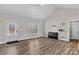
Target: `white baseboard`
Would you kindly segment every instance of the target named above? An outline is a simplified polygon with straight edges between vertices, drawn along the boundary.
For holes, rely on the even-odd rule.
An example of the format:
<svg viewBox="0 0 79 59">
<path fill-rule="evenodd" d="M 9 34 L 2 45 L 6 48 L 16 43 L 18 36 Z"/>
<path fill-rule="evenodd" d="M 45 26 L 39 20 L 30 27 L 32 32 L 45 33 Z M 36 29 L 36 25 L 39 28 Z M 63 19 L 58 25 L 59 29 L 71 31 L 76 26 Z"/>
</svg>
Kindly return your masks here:
<svg viewBox="0 0 79 59">
<path fill-rule="evenodd" d="M 57 38 L 60 40 L 66 41 L 70 41 L 67 39 L 61 38 Z M 49 36 L 44 36 L 47 37 Z"/>
<path fill-rule="evenodd" d="M 49 36 L 45 36 L 43 37 L 47 37 Z"/>
<path fill-rule="evenodd" d="M 70 41 L 68 39 L 60 38 L 59 39 L 59 40 L 68 41 Z"/>
<path fill-rule="evenodd" d="M 39 36 L 29 37 L 18 39 L 17 40 L 19 41 L 29 39 L 41 37 L 43 36 L 46 37 L 48 36 L 41 35 Z M 70 40 L 66 39 L 59 38 L 59 40 L 68 41 Z M 0 44 L 3 44 L 7 42 L 5 42 L 0 42 Z"/>
<path fill-rule="evenodd" d="M 23 40 L 29 39 L 36 38 L 44 36 L 45 35 L 40 35 L 40 36 L 28 37 L 20 39 L 18 39 L 18 41 Z"/>
<path fill-rule="evenodd" d="M 18 41 L 23 40 L 34 38 L 41 37 L 45 35 L 39 35 L 41 36 L 29 37 L 18 39 L 17 38 Z M 5 42 L 0 42 L 0 44 L 3 44 L 7 42 Z"/>
<path fill-rule="evenodd" d="M 5 42 L 0 42 L 0 44 L 3 44 L 7 42 Z"/>
</svg>

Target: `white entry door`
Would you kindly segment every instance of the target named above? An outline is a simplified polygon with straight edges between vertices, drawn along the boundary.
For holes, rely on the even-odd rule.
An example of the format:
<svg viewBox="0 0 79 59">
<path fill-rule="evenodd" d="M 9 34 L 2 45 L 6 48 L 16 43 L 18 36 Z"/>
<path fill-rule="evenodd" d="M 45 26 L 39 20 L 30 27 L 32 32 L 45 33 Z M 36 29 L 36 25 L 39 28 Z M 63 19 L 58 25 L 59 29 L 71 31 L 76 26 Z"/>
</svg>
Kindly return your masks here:
<svg viewBox="0 0 79 59">
<path fill-rule="evenodd" d="M 7 23 L 6 26 L 6 30 L 5 41 L 8 42 L 17 40 L 17 23 L 15 22 L 9 22 L 11 23 Z"/>
<path fill-rule="evenodd" d="M 71 39 L 79 39 L 79 22 L 75 21 L 76 22 L 71 22 Z"/>
</svg>

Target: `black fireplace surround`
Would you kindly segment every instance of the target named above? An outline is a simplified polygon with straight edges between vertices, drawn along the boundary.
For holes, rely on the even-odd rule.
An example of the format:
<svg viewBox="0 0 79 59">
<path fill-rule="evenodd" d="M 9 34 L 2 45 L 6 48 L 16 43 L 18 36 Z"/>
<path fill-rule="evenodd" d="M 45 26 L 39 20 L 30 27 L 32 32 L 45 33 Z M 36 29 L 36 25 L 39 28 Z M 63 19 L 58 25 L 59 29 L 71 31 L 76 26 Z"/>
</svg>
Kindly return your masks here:
<svg viewBox="0 0 79 59">
<path fill-rule="evenodd" d="M 58 32 L 48 32 L 48 38 L 51 38 L 58 39 Z"/>
</svg>

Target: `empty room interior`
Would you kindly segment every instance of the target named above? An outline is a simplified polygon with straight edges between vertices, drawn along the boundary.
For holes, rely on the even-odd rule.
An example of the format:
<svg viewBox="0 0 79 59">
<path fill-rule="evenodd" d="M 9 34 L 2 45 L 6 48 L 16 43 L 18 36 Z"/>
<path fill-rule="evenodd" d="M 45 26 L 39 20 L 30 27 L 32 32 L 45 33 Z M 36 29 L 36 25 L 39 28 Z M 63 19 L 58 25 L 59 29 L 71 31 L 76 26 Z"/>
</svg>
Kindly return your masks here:
<svg viewBox="0 0 79 59">
<path fill-rule="evenodd" d="M 79 55 L 79 5 L 77 4 L 0 4 L 0 55 Z"/>
</svg>

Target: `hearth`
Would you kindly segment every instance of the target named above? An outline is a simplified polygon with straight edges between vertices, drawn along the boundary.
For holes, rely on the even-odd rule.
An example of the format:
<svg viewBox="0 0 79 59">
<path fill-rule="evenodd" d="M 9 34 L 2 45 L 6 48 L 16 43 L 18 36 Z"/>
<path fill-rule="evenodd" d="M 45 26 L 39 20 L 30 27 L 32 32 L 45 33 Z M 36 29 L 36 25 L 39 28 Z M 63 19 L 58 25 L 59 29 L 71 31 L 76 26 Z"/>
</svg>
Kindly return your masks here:
<svg viewBox="0 0 79 59">
<path fill-rule="evenodd" d="M 48 38 L 51 38 L 58 39 L 58 32 L 48 32 Z"/>
</svg>

